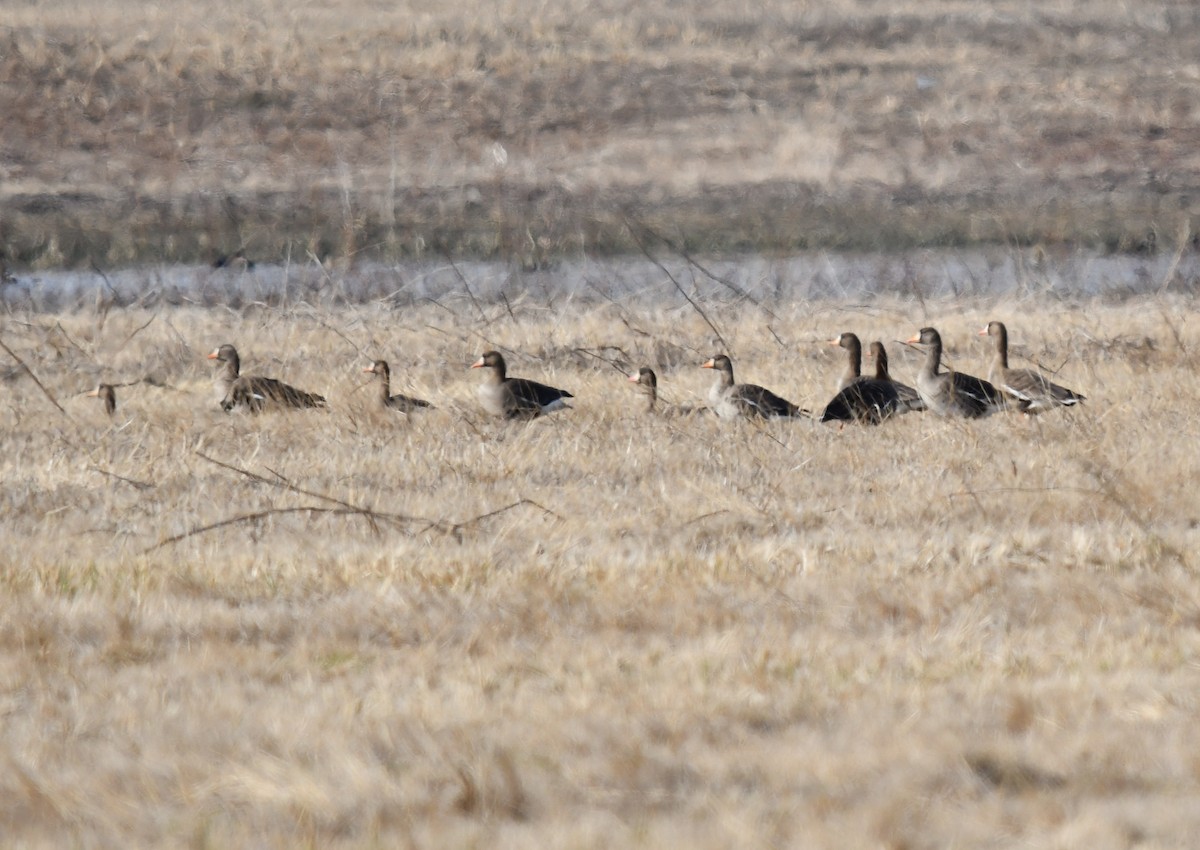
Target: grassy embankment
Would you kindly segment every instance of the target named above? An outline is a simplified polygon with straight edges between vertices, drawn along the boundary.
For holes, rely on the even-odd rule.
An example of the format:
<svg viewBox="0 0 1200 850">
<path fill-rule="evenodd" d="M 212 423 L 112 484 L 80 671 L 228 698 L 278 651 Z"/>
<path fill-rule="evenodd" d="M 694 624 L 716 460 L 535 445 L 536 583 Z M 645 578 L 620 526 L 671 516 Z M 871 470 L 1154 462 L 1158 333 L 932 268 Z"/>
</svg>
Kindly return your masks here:
<svg viewBox="0 0 1200 850">
<path fill-rule="evenodd" d="M 229 4 L 165 2 L 131 13 L 121 4 L 28 4 L 8 9 L 0 54 L 0 114 L 5 115 L 0 154 L 0 245 L 14 268 L 208 261 L 242 247 L 259 259 L 397 258 L 435 251 L 539 264 L 556 255 L 637 252 L 626 221 L 646 221 L 693 250 L 889 249 L 916 245 L 1063 242 L 1120 250 L 1172 249 L 1192 236 L 1200 152 L 1196 87 L 1200 71 L 1200 14 L 1188 3 L 875 3 L 791 3 L 686 5 L 576 2 L 552 4 L 257 4 L 251 11 Z"/>
</svg>

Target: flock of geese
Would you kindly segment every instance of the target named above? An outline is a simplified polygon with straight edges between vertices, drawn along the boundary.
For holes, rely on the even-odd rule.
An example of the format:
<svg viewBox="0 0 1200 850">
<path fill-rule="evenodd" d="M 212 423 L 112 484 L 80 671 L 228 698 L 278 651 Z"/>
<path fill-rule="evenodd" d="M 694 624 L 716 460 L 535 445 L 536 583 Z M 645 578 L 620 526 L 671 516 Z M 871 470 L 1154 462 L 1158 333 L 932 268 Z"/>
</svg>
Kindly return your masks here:
<svg viewBox="0 0 1200 850">
<path fill-rule="evenodd" d="M 927 410 L 942 416 L 974 419 L 1005 410 L 1033 414 L 1082 402 L 1086 397 L 1054 383 L 1038 370 L 1009 368 L 1007 329 L 1002 322 L 992 321 L 978 333 L 994 339 L 995 354 L 986 380 L 962 372 L 941 370 L 942 342 L 939 332 L 930 326 L 922 329 L 906 343 L 923 345 L 927 354 L 914 388 L 893 379 L 889 374 L 887 354 L 882 342 L 871 342 L 868 355 L 875 367 L 873 375 L 862 375 L 862 345 L 857 335 L 847 332 L 829 342 L 847 350 L 848 362 L 835 396 L 819 414 L 800 407 L 759 385 L 735 382 L 731 358 L 720 353 L 701 365 L 716 372 L 706 408 L 660 404 L 657 392 L 657 377 L 651 368 L 643 367 L 628 378 L 645 397 L 647 411 L 672 416 L 710 413 L 727 420 L 746 418 L 805 417 L 828 421 L 876 424 L 905 412 Z M 207 355 L 219 364 L 215 380 L 221 408 L 227 412 L 239 407 L 254 413 L 270 408 L 325 408 L 326 398 L 268 377 L 241 374 L 238 351 L 226 343 Z M 531 419 L 568 406 L 573 393 L 531 380 L 508 376 L 503 355 L 488 350 L 471 367 L 485 370 L 486 376 L 478 391 L 480 403 L 488 414 L 507 419 Z M 378 359 L 362 370 L 374 375 L 381 407 L 409 413 L 433 407 L 427 400 L 391 393 L 389 365 Z M 109 415 L 116 413 L 115 385 L 102 383 L 87 395 L 101 398 Z"/>
</svg>

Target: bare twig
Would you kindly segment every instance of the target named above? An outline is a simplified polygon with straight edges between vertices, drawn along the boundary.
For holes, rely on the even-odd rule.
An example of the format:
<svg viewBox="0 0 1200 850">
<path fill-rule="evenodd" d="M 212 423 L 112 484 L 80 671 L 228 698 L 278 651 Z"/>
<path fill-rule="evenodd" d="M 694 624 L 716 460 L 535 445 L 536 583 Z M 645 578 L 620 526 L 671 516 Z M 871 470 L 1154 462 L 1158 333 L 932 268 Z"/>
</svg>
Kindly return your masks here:
<svg viewBox="0 0 1200 850">
<path fill-rule="evenodd" d="M 729 513 L 729 509 L 718 509 L 695 517 L 679 525 L 676 530 L 681 530 L 689 526 L 713 517 Z"/>
<path fill-rule="evenodd" d="M 514 324 L 520 324 L 516 316 L 506 295 L 501 291 L 500 297 L 508 313 Z"/>
<path fill-rule="evenodd" d="M 152 489 L 155 485 L 151 483 L 129 478 L 93 465 L 91 468 L 95 471 L 107 476 L 111 477 L 140 489 Z"/>
<path fill-rule="evenodd" d="M 490 324 L 490 321 L 475 296 L 469 283 L 447 250 L 443 249 L 442 255 L 461 282 L 472 304 L 476 309 L 485 325 Z"/>
<path fill-rule="evenodd" d="M 522 498 L 517 501 L 505 506 L 458 523 L 449 523 L 445 521 L 432 522 L 420 531 L 422 532 L 436 528 L 443 530 L 447 533 L 460 537 L 462 531 L 472 526 L 522 506 L 528 505 L 536 508 L 560 521 L 563 520 L 561 516 L 530 499 Z"/>
<path fill-rule="evenodd" d="M 760 301 L 755 298 L 732 281 L 714 273 L 695 259 L 686 249 L 678 245 L 643 221 L 638 221 L 638 225 L 646 232 L 661 242 L 709 279 L 724 286 L 741 298 L 749 301 L 762 309 L 774 319 L 779 319 L 776 314 L 762 305 Z"/>
<path fill-rule="evenodd" d="M 123 342 L 117 347 L 113 353 L 114 355 L 122 351 L 129 342 L 137 335 L 146 328 L 160 315 L 156 313 L 151 316 L 149 320 L 129 334 Z"/>
<path fill-rule="evenodd" d="M 70 416 L 51 393 L 46 388 L 41 382 L 36 375 L 21 358 L 17 355 L 0 339 L 0 347 L 22 367 L 39 388 L 51 402 L 69 421 L 73 421 Z"/>
<path fill-rule="evenodd" d="M 297 513 L 319 513 L 335 515 L 359 515 L 360 511 L 338 508 L 331 508 L 315 506 L 302 506 L 298 507 L 275 508 L 243 514 L 205 525 L 195 527 L 185 532 L 166 538 L 143 550 L 143 554 L 168 546 L 188 538 L 224 527 L 241 523 L 260 520 L 269 516 Z"/>
<path fill-rule="evenodd" d="M 577 347 L 572 350 L 578 353 L 594 358 L 608 364 L 618 371 L 625 375 L 626 371 L 614 360 L 582 347 Z M 623 353 L 628 361 L 632 364 L 632 360 L 628 360 L 629 357 L 628 353 L 618 346 L 609 346 Z"/>
<path fill-rule="evenodd" d="M 712 330 L 723 348 L 728 348 L 728 344 L 716 326 L 699 305 L 687 293 L 678 281 L 662 263 L 653 255 L 645 241 L 640 237 L 635 228 L 635 224 L 626 216 L 625 221 L 626 227 L 644 255 L 662 271 L 672 283 L 678 291 Z"/>
<path fill-rule="evenodd" d="M 55 322 L 55 328 L 67 341 L 73 348 L 85 357 L 94 362 L 92 354 L 82 348 L 70 335 L 62 326 L 61 322 Z"/>
<path fill-rule="evenodd" d="M 118 296 L 118 293 L 112 285 L 104 271 L 94 262 L 91 265 L 92 270 L 100 277 L 104 285 L 108 290 L 115 300 Z"/>
<path fill-rule="evenodd" d="M 350 347 L 354 349 L 359 356 L 365 359 L 369 359 L 360 346 L 359 346 L 338 328 L 327 323 L 318 316 L 314 315 L 311 317 L 316 323 L 337 335 L 347 343 Z"/>
<path fill-rule="evenodd" d="M 423 518 L 381 513 L 369 508 L 353 504 L 329 495 L 303 488 L 293 484 L 277 472 L 270 470 L 279 480 L 273 480 L 225 462 L 217 460 L 198 451 L 194 453 L 206 461 L 245 476 L 255 481 L 287 490 L 309 497 L 321 499 L 338 505 L 348 510 L 365 516 L 376 534 L 380 533 L 377 523 L 379 519 L 407 523 L 427 521 Z"/>
</svg>

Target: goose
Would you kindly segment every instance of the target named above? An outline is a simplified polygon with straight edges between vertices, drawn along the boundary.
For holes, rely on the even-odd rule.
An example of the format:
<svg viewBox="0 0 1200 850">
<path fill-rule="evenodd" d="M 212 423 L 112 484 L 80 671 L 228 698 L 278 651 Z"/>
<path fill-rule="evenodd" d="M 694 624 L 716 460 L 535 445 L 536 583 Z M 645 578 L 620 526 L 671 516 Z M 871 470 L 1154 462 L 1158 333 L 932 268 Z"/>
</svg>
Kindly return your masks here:
<svg viewBox="0 0 1200 850">
<path fill-rule="evenodd" d="M 653 369 L 649 367 L 641 367 L 638 371 L 630 374 L 627 380 L 637 384 L 637 389 L 646 399 L 646 412 L 650 414 L 659 413 L 666 416 L 690 416 L 704 411 L 706 408 L 671 404 L 665 402 L 660 404 L 657 394 L 657 377 Z"/>
<path fill-rule="evenodd" d="M 943 346 L 939 332 L 931 327 L 925 327 L 910 339 L 908 343 L 919 343 L 927 346 L 926 360 L 918 375 L 916 388 L 927 409 L 939 415 L 967 418 L 983 418 L 1007 407 L 1004 396 L 994 385 L 977 377 L 956 371 L 939 372 Z"/>
<path fill-rule="evenodd" d="M 399 394 L 395 395 L 390 395 L 390 367 L 386 360 L 377 360 L 362 369 L 364 373 L 373 373 L 376 377 L 376 383 L 379 389 L 379 399 L 382 407 L 398 410 L 408 413 L 423 408 L 433 408 L 431 404 L 424 400 Z"/>
<path fill-rule="evenodd" d="M 1008 365 L 1008 338 L 1005 323 L 998 321 L 991 321 L 979 331 L 979 335 L 991 336 L 995 341 L 995 355 L 987 377 L 1003 391 L 1018 401 L 1021 411 L 1030 415 L 1062 406 L 1073 406 L 1085 400 L 1084 396 L 1052 382 L 1039 372 L 1031 369 L 1011 369 Z"/>
<path fill-rule="evenodd" d="M 821 418 L 821 422 L 838 421 L 855 421 L 876 424 L 893 415 L 925 408 L 915 390 L 892 380 L 888 374 L 886 354 L 880 342 L 872 345 L 872 353 L 876 360 L 876 373 L 874 377 L 862 376 L 842 388 L 826 406 Z"/>
<path fill-rule="evenodd" d="M 829 340 L 828 344 L 841 347 L 847 351 L 848 355 L 847 368 L 840 379 L 836 390 L 840 392 L 861 378 L 861 363 L 862 355 L 861 342 L 856 334 L 849 332 L 844 332 L 839 337 Z"/>
<path fill-rule="evenodd" d="M 480 368 L 488 370 L 487 379 L 478 389 L 480 401 L 488 414 L 508 419 L 531 419 L 553 411 L 569 407 L 565 400 L 573 397 L 572 393 L 527 379 L 507 377 L 505 360 L 499 352 L 487 351 L 469 368 Z"/>
<path fill-rule="evenodd" d="M 272 378 L 240 375 L 240 360 L 235 347 L 230 344 L 224 344 L 206 356 L 223 364 L 218 370 L 215 381 L 222 409 L 229 413 L 235 406 L 242 406 L 253 412 L 260 412 L 268 405 L 296 408 L 326 407 L 326 401 L 323 396 L 303 391 Z"/>
<path fill-rule="evenodd" d="M 710 407 L 721 419 L 789 417 L 809 416 L 809 412 L 763 388 L 752 384 L 735 384 L 732 365 L 728 355 L 719 354 L 705 362 L 701 367 L 717 371 L 716 379 L 709 391 Z"/>
<path fill-rule="evenodd" d="M 105 412 L 110 416 L 115 415 L 116 409 L 116 398 L 114 384 L 99 383 L 93 391 L 91 391 L 85 394 L 89 397 L 101 398 L 103 401 Z"/>
<path fill-rule="evenodd" d="M 875 380 L 890 382 L 896 390 L 899 406 L 896 412 L 901 413 L 913 411 L 925 411 L 925 405 L 916 389 L 894 379 L 890 376 L 888 357 L 884 344 L 880 341 L 873 341 L 869 348 L 868 358 L 875 362 Z"/>
</svg>

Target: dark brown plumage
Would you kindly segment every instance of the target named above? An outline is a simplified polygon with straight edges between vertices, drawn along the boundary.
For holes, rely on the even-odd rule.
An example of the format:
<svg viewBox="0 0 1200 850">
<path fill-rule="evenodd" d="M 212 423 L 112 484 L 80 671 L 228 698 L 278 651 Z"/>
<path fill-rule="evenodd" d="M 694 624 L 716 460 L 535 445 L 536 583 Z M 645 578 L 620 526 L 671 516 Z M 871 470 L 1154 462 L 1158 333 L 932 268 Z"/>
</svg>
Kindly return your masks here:
<svg viewBox="0 0 1200 850">
<path fill-rule="evenodd" d="M 433 407 L 430 403 L 424 400 L 399 394 L 390 395 L 390 367 L 386 360 L 377 360 L 362 370 L 366 373 L 373 373 L 376 377 L 376 383 L 378 388 L 381 407 L 398 410 L 408 413 L 420 409 Z"/>
<path fill-rule="evenodd" d="M 1030 415 L 1062 406 L 1073 406 L 1085 400 L 1084 396 L 1052 382 L 1039 372 L 1029 369 L 1011 369 L 1008 365 L 1008 339 L 1006 326 L 1000 321 L 992 321 L 978 333 L 991 336 L 995 342 L 995 355 L 989 370 L 988 379 L 1015 400 L 1020 410 Z"/>
<path fill-rule="evenodd" d="M 89 397 L 102 398 L 106 413 L 110 416 L 115 415 L 117 405 L 114 386 L 110 384 L 101 383 L 93 390 L 85 394 Z"/>
<path fill-rule="evenodd" d="M 223 364 L 217 373 L 215 380 L 222 409 L 228 412 L 239 405 L 252 412 L 260 412 L 269 406 L 299 409 L 327 406 L 325 397 L 298 389 L 275 379 L 259 376 L 240 375 L 240 359 L 234 345 L 224 344 L 206 356 Z"/>
<path fill-rule="evenodd" d="M 876 358 L 876 373 L 874 377 L 860 376 L 846 384 L 826 406 L 822 414 L 821 421 L 851 421 L 876 424 L 891 416 L 913 410 L 922 410 L 924 406 L 915 390 L 892 380 L 888 374 L 886 354 L 881 343 L 873 343 L 872 350 Z"/>
<path fill-rule="evenodd" d="M 926 410 L 925 405 L 916 389 L 896 380 L 890 376 L 887 351 L 881 341 L 873 341 L 869 348 L 868 359 L 873 360 L 875 365 L 874 380 L 890 382 L 896 390 L 898 406 L 895 412 L 900 413 Z"/>
<path fill-rule="evenodd" d="M 701 367 L 715 370 L 717 377 L 709 392 L 710 407 L 721 419 L 790 417 L 809 416 L 809 412 L 758 385 L 748 384 L 735 384 L 732 365 L 728 356 L 720 354 L 705 362 Z"/>
<path fill-rule="evenodd" d="M 480 400 L 484 408 L 489 414 L 509 419 L 531 419 L 556 410 L 568 407 L 565 400 L 574 397 L 570 392 L 527 379 L 507 377 L 506 362 L 499 352 L 487 351 L 470 367 L 487 369 L 487 379 L 478 390 Z"/>
<path fill-rule="evenodd" d="M 910 339 L 908 343 L 920 343 L 927 346 L 926 361 L 918 374 L 917 389 L 927 409 L 939 415 L 966 418 L 982 418 L 1004 409 L 1008 406 L 1004 396 L 991 382 L 963 373 L 952 371 L 940 372 L 943 344 L 938 330 L 926 326 Z"/>
</svg>

